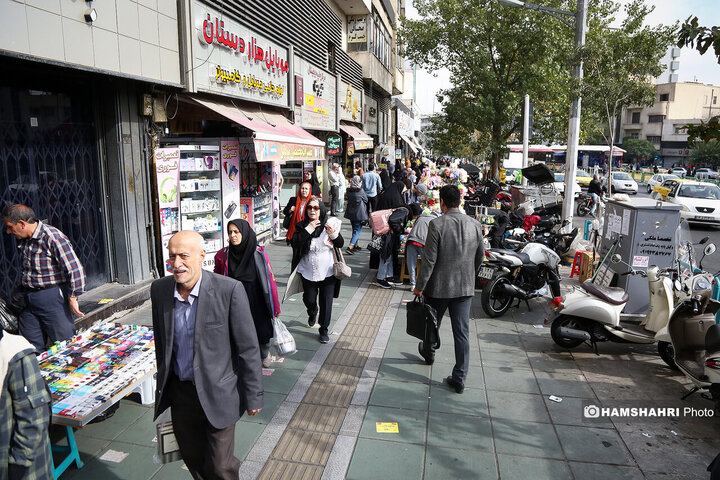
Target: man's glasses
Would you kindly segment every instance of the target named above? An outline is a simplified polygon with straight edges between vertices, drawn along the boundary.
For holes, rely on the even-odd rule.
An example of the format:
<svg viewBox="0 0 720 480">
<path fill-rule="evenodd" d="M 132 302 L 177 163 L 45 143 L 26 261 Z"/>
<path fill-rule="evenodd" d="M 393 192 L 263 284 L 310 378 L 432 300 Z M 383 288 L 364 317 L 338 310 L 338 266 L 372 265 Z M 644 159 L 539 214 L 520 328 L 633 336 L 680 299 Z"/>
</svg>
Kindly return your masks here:
<svg viewBox="0 0 720 480">
<path fill-rule="evenodd" d="M 320 208 L 319 206 L 309 206 L 308 209 L 311 210 L 317 211 L 321 209 Z"/>
</svg>

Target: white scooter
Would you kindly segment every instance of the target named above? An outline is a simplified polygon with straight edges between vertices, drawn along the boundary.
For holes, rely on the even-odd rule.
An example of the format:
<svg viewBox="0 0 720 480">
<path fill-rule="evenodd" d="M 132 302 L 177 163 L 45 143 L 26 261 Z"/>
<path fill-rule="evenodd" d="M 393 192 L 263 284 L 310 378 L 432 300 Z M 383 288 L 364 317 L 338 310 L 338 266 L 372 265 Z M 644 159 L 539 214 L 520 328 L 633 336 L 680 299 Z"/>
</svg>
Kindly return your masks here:
<svg viewBox="0 0 720 480">
<path fill-rule="evenodd" d="M 648 278 L 650 301 L 646 314 L 638 320 L 638 315 L 622 316 L 621 311 L 629 299 L 627 292 L 622 289 L 597 285 L 590 279 L 563 298 L 554 299 L 553 304 L 555 315 L 552 320 L 551 335 L 556 344 L 565 348 L 575 348 L 584 342 L 589 341 L 597 354 L 597 343 L 606 341 L 627 342 L 639 344 L 651 344 L 659 341 L 669 343 L 670 338 L 667 332 L 667 326 L 673 307 L 673 282 L 669 279 L 672 269 L 660 269 L 656 266 L 652 266 L 647 269 L 647 273 L 630 268 L 625 274 L 640 275 Z M 620 255 L 612 255 L 613 263 L 621 263 Z M 671 366 L 671 353 L 662 358 Z M 613 247 L 605 258 L 613 251 Z M 667 346 L 665 350 L 671 351 Z"/>
</svg>

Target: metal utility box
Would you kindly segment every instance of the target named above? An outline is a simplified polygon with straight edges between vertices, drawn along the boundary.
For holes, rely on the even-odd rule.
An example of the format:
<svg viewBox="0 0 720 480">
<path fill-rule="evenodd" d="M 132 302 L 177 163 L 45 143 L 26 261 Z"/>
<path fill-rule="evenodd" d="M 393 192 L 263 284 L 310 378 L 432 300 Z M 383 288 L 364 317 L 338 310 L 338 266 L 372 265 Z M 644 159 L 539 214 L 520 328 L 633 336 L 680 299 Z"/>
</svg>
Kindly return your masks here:
<svg viewBox="0 0 720 480">
<path fill-rule="evenodd" d="M 637 270 L 645 270 L 653 264 L 661 268 L 672 267 L 675 257 L 675 233 L 680 221 L 680 205 L 650 199 L 634 198 L 627 202 L 609 200 L 606 204 L 601 247 L 602 252 L 606 252 L 618 235 L 622 235 L 622 242 L 614 252 L 621 255 L 622 260 Z M 623 276 L 618 274 L 628 271 L 627 264 L 610 264 L 610 269 L 615 272 L 616 286 L 626 290 L 630 298 L 622 312 L 630 314 L 645 313 L 649 304 L 648 279 L 638 276 Z"/>
</svg>

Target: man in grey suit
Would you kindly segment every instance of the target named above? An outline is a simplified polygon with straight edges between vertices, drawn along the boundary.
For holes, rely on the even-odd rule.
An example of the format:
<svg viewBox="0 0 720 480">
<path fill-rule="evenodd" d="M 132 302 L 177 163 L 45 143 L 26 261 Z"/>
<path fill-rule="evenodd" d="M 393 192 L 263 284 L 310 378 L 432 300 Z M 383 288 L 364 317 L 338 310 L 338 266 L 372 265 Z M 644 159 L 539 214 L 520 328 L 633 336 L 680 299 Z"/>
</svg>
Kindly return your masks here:
<svg viewBox="0 0 720 480">
<path fill-rule="evenodd" d="M 427 303 L 437 310 L 438 323 L 449 308 L 453 335 L 456 362 L 451 375 L 444 380 L 458 393 L 462 393 L 469 366 L 469 316 L 474 293 L 476 273 L 484 257 L 482 225 L 473 218 L 459 211 L 460 199 L 459 189 L 453 185 L 446 185 L 440 189 L 440 204 L 443 215 L 430 221 L 420 269 L 414 293 L 419 296 L 425 295 Z M 418 349 L 420 354 L 429 365 L 434 362 L 434 347 L 420 342 Z"/>
<path fill-rule="evenodd" d="M 201 270 L 205 254 L 202 237 L 194 231 L 181 231 L 173 236 L 168 245 L 170 267 L 173 275 L 154 281 L 151 287 L 152 315 L 155 337 L 157 376 L 155 418 L 170 406 L 174 432 L 184 462 L 195 479 L 238 479 L 240 462 L 234 455 L 234 426 L 246 409 L 249 415 L 256 415 L 263 407 L 263 391 L 258 340 L 243 284 L 228 277 Z"/>
</svg>

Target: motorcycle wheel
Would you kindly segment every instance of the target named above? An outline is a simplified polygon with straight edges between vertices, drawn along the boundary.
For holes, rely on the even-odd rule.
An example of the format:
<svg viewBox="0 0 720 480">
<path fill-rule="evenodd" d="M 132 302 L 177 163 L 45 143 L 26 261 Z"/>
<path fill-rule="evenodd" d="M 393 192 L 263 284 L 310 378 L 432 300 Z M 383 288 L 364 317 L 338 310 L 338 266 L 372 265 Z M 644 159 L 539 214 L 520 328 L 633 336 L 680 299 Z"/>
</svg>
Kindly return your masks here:
<svg viewBox="0 0 720 480">
<path fill-rule="evenodd" d="M 581 202 L 577 204 L 576 212 L 578 216 L 585 216 L 590 212 L 590 208 L 585 202 Z"/>
<path fill-rule="evenodd" d="M 660 341 L 658 344 L 658 352 L 663 361 L 673 370 L 679 370 L 674 360 L 674 349 L 672 344 L 668 342 Z"/>
<path fill-rule="evenodd" d="M 582 329 L 578 318 L 564 315 L 556 317 L 551 326 L 551 337 L 556 344 L 564 348 L 570 349 L 578 346 L 582 344 L 584 340 L 578 339 L 573 339 L 562 337 L 560 334 L 560 328 L 563 327 L 569 328 Z"/>
<path fill-rule="evenodd" d="M 486 314 L 491 318 L 495 318 L 503 315 L 509 308 L 513 300 L 512 296 L 500 291 L 502 284 L 511 284 L 510 276 L 504 273 L 495 276 L 492 280 L 485 285 L 482 291 L 481 298 L 482 307 Z"/>
</svg>

